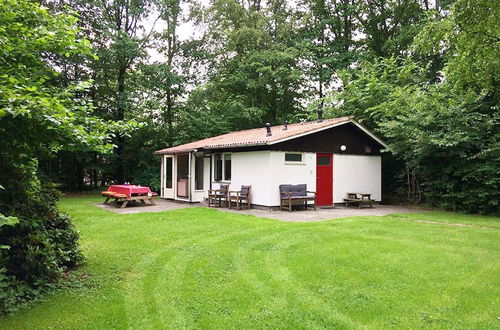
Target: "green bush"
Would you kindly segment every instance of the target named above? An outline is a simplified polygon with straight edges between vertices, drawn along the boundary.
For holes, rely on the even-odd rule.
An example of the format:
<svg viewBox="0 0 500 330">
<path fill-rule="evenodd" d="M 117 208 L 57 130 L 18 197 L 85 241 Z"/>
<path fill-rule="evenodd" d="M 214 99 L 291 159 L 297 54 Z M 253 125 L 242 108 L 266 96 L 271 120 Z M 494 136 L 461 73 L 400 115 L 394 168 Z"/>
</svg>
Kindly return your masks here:
<svg viewBox="0 0 500 330">
<path fill-rule="evenodd" d="M 0 283 L 0 315 L 14 310 L 22 303 L 33 300 L 39 297 L 45 292 L 58 286 L 61 280 L 63 273 L 76 266 L 83 261 L 83 257 L 77 245 L 79 235 L 71 223 L 70 217 L 57 211 L 56 205 L 58 194 L 53 184 L 47 181 L 42 174 L 37 171 L 37 162 L 34 160 L 26 162 L 19 162 L 0 152 L 3 160 L 10 160 L 0 162 L 0 180 L 3 184 L 4 189 L 0 189 L 0 212 L 5 220 L 12 215 L 17 218 L 18 223 L 0 226 Z"/>
<path fill-rule="evenodd" d="M 158 174 L 158 166 L 148 166 L 134 174 L 133 179 L 134 184 L 137 184 L 147 186 L 153 191 L 160 192 L 161 187 L 160 178 Z"/>
<path fill-rule="evenodd" d="M 0 244 L 10 248 L 0 250 L 0 314 L 12 311 L 22 302 L 32 300 L 48 290 L 55 288 L 61 279 L 62 274 L 68 270 L 73 268 L 83 261 L 83 256 L 77 246 L 78 234 L 71 223 L 68 215 L 55 213 L 52 218 L 45 220 L 35 220 L 21 219 L 20 223 L 14 226 L 5 226 L 0 229 Z"/>
</svg>

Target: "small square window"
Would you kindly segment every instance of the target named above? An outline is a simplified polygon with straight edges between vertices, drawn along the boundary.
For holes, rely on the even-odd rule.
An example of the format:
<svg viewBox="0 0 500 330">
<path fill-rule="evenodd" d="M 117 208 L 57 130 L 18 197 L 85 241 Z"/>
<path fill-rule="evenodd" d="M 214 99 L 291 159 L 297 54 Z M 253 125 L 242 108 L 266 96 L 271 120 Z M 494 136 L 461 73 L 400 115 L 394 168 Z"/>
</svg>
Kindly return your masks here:
<svg viewBox="0 0 500 330">
<path fill-rule="evenodd" d="M 300 153 L 285 153 L 285 162 L 302 162 L 302 154 Z"/>
</svg>

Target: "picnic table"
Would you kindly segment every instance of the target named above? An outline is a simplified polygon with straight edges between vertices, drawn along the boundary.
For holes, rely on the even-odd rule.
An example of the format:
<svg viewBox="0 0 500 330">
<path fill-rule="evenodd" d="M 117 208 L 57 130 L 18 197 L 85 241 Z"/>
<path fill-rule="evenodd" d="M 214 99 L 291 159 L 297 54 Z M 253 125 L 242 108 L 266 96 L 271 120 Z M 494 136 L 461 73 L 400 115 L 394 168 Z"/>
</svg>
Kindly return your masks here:
<svg viewBox="0 0 500 330">
<path fill-rule="evenodd" d="M 360 209 L 363 204 L 368 204 L 372 209 L 372 206 L 373 202 L 375 201 L 371 199 L 371 193 L 357 193 L 353 192 L 355 193 L 347 193 L 347 198 L 344 198 L 344 202 L 346 203 L 346 207 L 348 207 L 350 202 L 351 203 L 358 203 Z"/>
<path fill-rule="evenodd" d="M 107 204 L 112 199 L 114 204 L 118 205 L 118 202 L 122 202 L 121 208 L 125 208 L 129 201 L 139 201 L 143 204 L 146 204 L 146 199 L 151 205 L 155 205 L 154 201 L 152 197 L 157 195 L 156 193 L 151 191 L 149 187 L 142 186 L 138 185 L 110 185 L 107 191 L 102 192 L 102 196 L 107 197 L 103 204 Z"/>
</svg>

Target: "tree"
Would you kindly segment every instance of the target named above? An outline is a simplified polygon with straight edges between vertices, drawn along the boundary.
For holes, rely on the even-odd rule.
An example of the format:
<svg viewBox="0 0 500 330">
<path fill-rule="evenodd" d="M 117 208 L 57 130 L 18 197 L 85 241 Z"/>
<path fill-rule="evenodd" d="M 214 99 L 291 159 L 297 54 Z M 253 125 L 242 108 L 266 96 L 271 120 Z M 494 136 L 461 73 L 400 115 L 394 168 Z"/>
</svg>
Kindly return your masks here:
<svg viewBox="0 0 500 330">
<path fill-rule="evenodd" d="M 358 13 L 358 19 L 362 28 L 359 32 L 364 35 L 363 42 L 366 46 L 368 51 L 366 56 L 373 57 L 385 57 L 406 55 L 413 40 L 425 18 L 424 12 L 429 9 L 429 5 L 427 1 L 422 2 L 417 0 L 404 1 L 384 0 L 378 1 L 366 0 L 361 2 L 361 9 Z"/>
<path fill-rule="evenodd" d="M 95 117 L 91 106 L 85 98 L 80 97 L 90 85 L 84 81 L 75 81 L 67 86 L 60 83 L 58 67 L 53 64 L 63 58 L 92 56 L 88 41 L 82 37 L 76 26 L 77 19 L 69 14 L 54 15 L 38 4 L 27 0 L 5 0 L 0 3 L 0 119 L 0 185 L 0 215 L 2 219 L 16 217 L 19 221 L 16 225 L 0 227 L 0 245 L 10 247 L 0 250 L 0 313 L 13 309 L 19 301 L 32 298 L 60 279 L 62 272 L 83 260 L 77 246 L 78 233 L 72 227 L 69 217 L 59 214 L 56 206 L 57 194 L 54 188 L 38 169 L 38 160 L 41 155 L 52 155 L 61 150 L 106 152 L 111 150 L 110 134 L 116 127 Z"/>
<path fill-rule="evenodd" d="M 284 1 L 270 1 L 266 3 L 259 1 L 248 3 L 223 0 L 218 0 L 211 5 L 200 19 L 208 27 L 203 39 L 206 45 L 204 58 L 209 58 L 208 82 L 195 93 L 191 94 L 190 98 L 202 96 L 209 98 L 205 103 L 190 99 L 186 105 L 205 105 L 206 109 L 193 109 L 186 112 L 210 111 L 210 115 L 222 119 L 220 126 L 230 129 L 241 129 L 259 126 L 266 122 L 276 123 L 292 119 L 301 114 L 302 106 L 299 101 L 302 97 L 301 93 L 304 85 L 303 76 L 298 63 L 300 52 L 295 43 L 294 22 L 291 10 Z"/>
<path fill-rule="evenodd" d="M 498 83 L 499 66 L 496 60 L 500 54 L 496 41 L 500 35 L 495 23 L 498 6 L 488 1 L 458 1 L 451 7 L 449 16 L 430 21 L 415 40 L 415 50 L 424 55 L 437 54 L 445 60 L 441 79 L 428 79 L 427 69 L 408 58 L 395 58 L 362 63 L 357 70 L 343 73 L 343 90 L 332 98 L 329 111 L 334 114 L 355 114 L 357 119 L 372 127 L 388 139 L 390 151 L 403 162 L 399 178 L 407 188 L 408 200 L 417 202 L 423 199 L 431 204 L 454 210 L 462 210 L 470 212 L 498 213 L 498 201 L 496 197 L 500 184 L 500 158 L 499 147 L 500 135 L 498 128 L 500 121 Z M 489 6 L 490 10 L 482 10 Z"/>
<path fill-rule="evenodd" d="M 87 181 L 95 188 L 113 182 L 134 181 L 137 171 L 137 164 L 156 161 L 151 154 L 153 148 L 136 148 L 140 142 L 150 146 L 153 140 L 162 145 L 174 143 L 175 122 L 184 85 L 181 69 L 182 44 L 177 37 L 177 27 L 183 19 L 179 0 L 148 0 L 140 1 L 118 0 L 89 1 L 73 0 L 67 4 L 80 15 L 79 25 L 87 36 L 98 57 L 88 61 L 78 62 L 73 57 L 60 64 L 67 76 L 93 80 L 89 95 L 95 107 L 95 113 L 101 118 L 118 122 L 131 119 L 136 119 L 141 122 L 142 129 L 132 132 L 130 138 L 116 133 L 113 143 L 117 146 L 113 155 L 100 155 L 94 152 L 82 153 L 65 152 L 44 165 L 53 179 L 62 183 L 66 189 L 84 189 Z M 50 2 L 53 13 L 64 11 L 66 1 Z M 157 139 L 161 131 L 167 141 Z M 74 175 L 75 167 L 79 175 Z"/>
<path fill-rule="evenodd" d="M 302 45 L 303 55 L 306 65 L 305 69 L 312 81 L 317 82 L 317 96 L 321 101 L 324 97 L 326 89 L 330 87 L 337 77 L 337 71 L 346 68 L 357 60 L 359 52 L 358 46 L 354 39 L 359 23 L 356 18 L 359 12 L 360 8 L 357 2 L 352 0 L 335 0 L 331 1 L 319 0 L 306 0 L 299 3 L 298 15 L 301 25 L 299 36 Z"/>
</svg>

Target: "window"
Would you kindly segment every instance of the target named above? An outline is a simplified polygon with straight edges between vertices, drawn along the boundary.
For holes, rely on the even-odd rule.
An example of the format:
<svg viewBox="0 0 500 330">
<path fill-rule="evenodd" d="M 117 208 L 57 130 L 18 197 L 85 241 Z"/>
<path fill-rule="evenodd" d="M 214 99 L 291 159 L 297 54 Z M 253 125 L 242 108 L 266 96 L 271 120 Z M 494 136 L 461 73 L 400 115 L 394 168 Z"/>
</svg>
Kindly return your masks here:
<svg viewBox="0 0 500 330">
<path fill-rule="evenodd" d="M 203 190 L 204 188 L 204 158 L 202 157 L 195 157 L 195 190 Z"/>
<path fill-rule="evenodd" d="M 217 181 L 221 181 L 222 179 L 222 155 L 220 154 L 215 154 L 214 157 L 214 180 Z"/>
<path fill-rule="evenodd" d="M 231 179 L 231 154 L 224 154 L 224 180 L 230 181 Z"/>
<path fill-rule="evenodd" d="M 167 157 L 166 160 L 166 174 L 165 179 L 166 177 L 165 184 L 166 188 L 172 188 L 173 174 L 173 166 L 172 168 L 173 162 L 173 158 L 171 157 Z"/>
<path fill-rule="evenodd" d="M 302 162 L 303 155 L 300 153 L 285 153 L 285 162 L 289 162 L 300 163 Z"/>
<path fill-rule="evenodd" d="M 318 156 L 317 163 L 317 165 L 322 166 L 330 166 L 330 156 Z"/>
<path fill-rule="evenodd" d="M 227 153 L 225 154 L 214 154 L 214 181 L 219 181 L 223 180 L 226 181 L 230 181 L 231 179 L 232 170 L 231 163 L 231 154 Z"/>
</svg>

